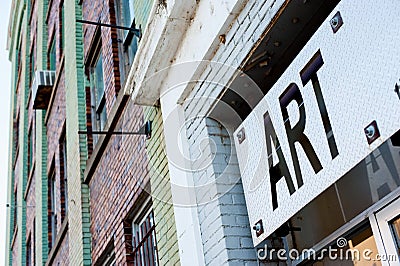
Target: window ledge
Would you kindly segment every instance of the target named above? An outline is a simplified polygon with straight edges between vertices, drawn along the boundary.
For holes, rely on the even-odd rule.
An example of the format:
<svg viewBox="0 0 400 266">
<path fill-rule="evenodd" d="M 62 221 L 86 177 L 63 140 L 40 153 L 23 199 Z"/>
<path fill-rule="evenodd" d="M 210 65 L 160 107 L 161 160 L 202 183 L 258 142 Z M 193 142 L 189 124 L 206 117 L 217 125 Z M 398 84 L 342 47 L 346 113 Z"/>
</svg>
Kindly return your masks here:
<svg viewBox="0 0 400 266">
<path fill-rule="evenodd" d="M 13 170 L 15 170 L 16 164 L 19 154 L 19 145 L 17 145 L 16 148 L 13 160 Z"/>
<path fill-rule="evenodd" d="M 88 185 L 94 173 L 97 165 L 101 158 L 103 154 L 112 135 L 107 134 L 105 135 L 100 135 L 97 142 L 94 146 L 94 149 L 90 157 L 87 161 L 84 176 L 84 183 Z M 114 131 L 121 115 L 125 108 L 130 98 L 130 96 L 120 92 L 108 116 L 107 122 L 104 131 Z"/>
<path fill-rule="evenodd" d="M 50 15 L 51 7 L 53 3 L 53 0 L 50 0 L 48 4 L 48 9 L 46 15 L 46 19 L 45 21 L 47 25 L 48 23 L 49 17 Z"/>
<path fill-rule="evenodd" d="M 11 247 L 13 247 L 14 243 L 15 243 L 18 231 L 18 225 L 16 225 L 13 231 L 15 231 L 13 233 L 13 237 L 11 243 Z"/>
<path fill-rule="evenodd" d="M 32 182 L 33 177 L 35 170 L 34 172 L 35 168 L 35 162 L 33 162 L 33 164 L 29 171 L 29 172 L 26 188 L 24 194 L 24 198 L 25 202 L 26 200 L 30 186 Z"/>
<path fill-rule="evenodd" d="M 55 242 L 48 256 L 48 258 L 45 265 L 52 265 L 52 263 L 55 258 L 63 240 L 68 230 L 68 216 L 65 216 L 64 220 L 61 226 L 60 230 L 57 235 Z"/>
<path fill-rule="evenodd" d="M 59 67 L 56 71 L 56 76 L 49 102 L 46 113 L 44 122 L 46 126 L 48 121 L 50 115 L 52 106 L 53 106 L 54 100 L 57 90 L 60 79 L 63 72 L 64 64 L 65 60 L 64 53 L 61 59 Z"/>
</svg>

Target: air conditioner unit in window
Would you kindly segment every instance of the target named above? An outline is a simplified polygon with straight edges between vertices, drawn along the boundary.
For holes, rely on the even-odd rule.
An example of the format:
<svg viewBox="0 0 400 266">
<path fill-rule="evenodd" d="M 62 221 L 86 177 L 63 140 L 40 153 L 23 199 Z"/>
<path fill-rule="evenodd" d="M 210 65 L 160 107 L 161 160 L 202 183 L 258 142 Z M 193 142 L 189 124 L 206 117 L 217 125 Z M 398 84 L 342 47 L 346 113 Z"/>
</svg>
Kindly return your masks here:
<svg viewBox="0 0 400 266">
<path fill-rule="evenodd" d="M 39 70 L 41 71 L 36 71 L 35 74 L 32 85 L 32 93 L 33 105 L 33 109 L 47 109 L 50 99 L 53 87 L 55 80 L 55 71 L 47 71 Z"/>
</svg>

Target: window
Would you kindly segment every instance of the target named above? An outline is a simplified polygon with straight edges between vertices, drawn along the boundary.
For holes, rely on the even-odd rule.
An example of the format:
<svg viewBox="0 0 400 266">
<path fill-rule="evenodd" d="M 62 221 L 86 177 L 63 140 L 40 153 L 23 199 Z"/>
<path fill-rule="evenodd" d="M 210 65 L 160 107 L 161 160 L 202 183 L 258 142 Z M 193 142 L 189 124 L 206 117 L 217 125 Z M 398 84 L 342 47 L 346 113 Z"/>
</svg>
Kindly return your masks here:
<svg viewBox="0 0 400 266">
<path fill-rule="evenodd" d="M 36 51 L 36 47 L 35 42 L 34 43 L 31 50 L 30 57 L 30 84 L 32 84 L 34 78 L 35 70 L 35 60 L 36 54 L 35 56 Z"/>
<path fill-rule="evenodd" d="M 104 91 L 103 68 L 103 61 L 101 49 L 101 43 L 98 48 L 98 55 L 94 63 L 90 69 L 90 75 L 91 95 L 92 117 L 92 122 L 93 122 L 92 126 L 94 131 L 100 131 L 104 129 L 107 120 L 105 92 Z M 97 136 L 95 133 L 94 139 L 94 143 L 98 142 L 97 141 Z"/>
<path fill-rule="evenodd" d="M 99 258 L 97 262 L 94 263 L 95 266 L 113 266 L 117 265 L 116 262 L 115 249 L 114 244 L 112 239 L 107 245 L 102 254 Z"/>
<path fill-rule="evenodd" d="M 123 45 L 119 48 L 124 52 L 120 54 L 121 60 L 121 77 L 123 82 L 126 74 L 129 73 L 130 66 L 132 65 L 137 49 L 139 39 L 134 33 L 130 31 L 125 30 L 119 32 L 123 40 Z M 116 17 L 117 24 L 122 25 L 126 27 L 136 28 L 135 19 L 134 4 L 134 0 L 117 0 L 116 3 L 116 9 L 117 19 Z"/>
<path fill-rule="evenodd" d="M 13 194 L 14 200 L 13 205 L 14 221 L 13 228 L 14 226 L 14 233 L 16 230 L 18 217 L 18 213 L 17 208 L 18 210 L 17 201 L 17 191 L 15 188 L 14 192 L 14 196 Z"/>
<path fill-rule="evenodd" d="M 128 63 L 130 66 L 133 62 L 133 60 L 137 51 L 137 44 L 138 40 L 137 36 L 132 33 L 134 32 L 126 31 L 124 41 L 124 47 L 128 57 Z M 135 18 L 134 5 L 133 0 L 122 0 L 123 2 L 123 9 L 124 11 L 123 16 L 123 20 L 126 28 L 127 27 L 136 28 L 135 22 Z"/>
<path fill-rule="evenodd" d="M 57 190 L 55 172 L 53 168 L 49 181 L 49 194 L 48 196 L 49 206 L 48 233 L 49 249 L 50 251 L 55 242 L 57 231 L 57 215 L 56 202 Z"/>
<path fill-rule="evenodd" d="M 33 121 L 30 129 L 28 133 L 28 172 L 29 174 L 32 170 L 33 165 L 34 149 L 34 138 L 33 131 L 34 133 L 33 125 Z"/>
<path fill-rule="evenodd" d="M 55 38 L 53 35 L 53 39 L 50 46 L 48 58 L 49 58 L 49 70 L 55 71 L 56 69 L 56 47 Z"/>
<path fill-rule="evenodd" d="M 67 147 L 66 140 L 65 129 L 64 129 L 59 146 L 60 154 L 60 174 L 61 196 L 61 222 L 63 222 L 68 212 L 68 195 L 67 174 Z"/>
<path fill-rule="evenodd" d="M 21 49 L 22 42 L 20 42 L 18 50 L 16 52 L 16 69 L 18 74 L 16 75 L 16 79 L 15 83 L 17 83 L 17 81 L 20 75 L 22 67 L 21 69 L 21 51 L 22 47 Z M 17 90 L 19 86 L 16 86 Z"/>
<path fill-rule="evenodd" d="M 61 40 L 61 50 L 64 51 L 65 45 L 65 29 L 64 24 L 65 26 L 64 13 L 64 2 L 60 8 L 60 15 L 59 13 L 60 19 L 60 24 Z"/>
<path fill-rule="evenodd" d="M 115 266 L 116 264 L 116 260 L 115 253 L 113 252 L 107 256 L 105 260 L 101 265 L 104 266 Z"/>
<path fill-rule="evenodd" d="M 132 237 L 132 242 L 134 262 L 135 265 L 149 266 L 152 265 L 158 265 L 158 261 L 156 241 L 155 226 L 153 212 L 151 208 L 146 211 L 144 216 L 135 221 L 132 225 L 133 236 Z"/>
<path fill-rule="evenodd" d="M 14 143 L 15 151 L 17 151 L 19 147 L 19 114 L 17 114 L 17 116 L 14 120 L 13 127 L 13 131 Z"/>
</svg>

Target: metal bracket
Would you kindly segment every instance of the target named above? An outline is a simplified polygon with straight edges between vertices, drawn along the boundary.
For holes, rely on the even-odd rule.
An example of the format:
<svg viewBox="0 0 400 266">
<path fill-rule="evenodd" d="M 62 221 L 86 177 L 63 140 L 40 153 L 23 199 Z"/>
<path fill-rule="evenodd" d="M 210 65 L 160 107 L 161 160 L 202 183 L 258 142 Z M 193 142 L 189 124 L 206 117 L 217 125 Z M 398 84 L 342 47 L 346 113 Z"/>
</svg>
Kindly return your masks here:
<svg viewBox="0 0 400 266">
<path fill-rule="evenodd" d="M 78 134 L 82 134 L 89 135 L 93 134 L 100 135 L 145 135 L 147 140 L 151 138 L 152 128 L 152 121 L 147 121 L 137 132 L 117 131 L 78 131 Z"/>
<path fill-rule="evenodd" d="M 8 208 L 25 208 L 23 207 L 28 208 L 32 208 L 37 207 L 33 205 L 19 206 L 11 206 L 11 204 L 7 203 L 6 206 Z"/>
<path fill-rule="evenodd" d="M 132 32 L 134 36 L 135 34 L 140 40 L 141 36 L 141 30 L 136 28 L 121 26 L 114 24 L 108 24 L 92 21 L 90 21 L 78 19 L 75 21 L 79 23 L 86 24 L 95 25 L 104 27 L 115 28 L 123 30 L 126 30 Z"/>
</svg>

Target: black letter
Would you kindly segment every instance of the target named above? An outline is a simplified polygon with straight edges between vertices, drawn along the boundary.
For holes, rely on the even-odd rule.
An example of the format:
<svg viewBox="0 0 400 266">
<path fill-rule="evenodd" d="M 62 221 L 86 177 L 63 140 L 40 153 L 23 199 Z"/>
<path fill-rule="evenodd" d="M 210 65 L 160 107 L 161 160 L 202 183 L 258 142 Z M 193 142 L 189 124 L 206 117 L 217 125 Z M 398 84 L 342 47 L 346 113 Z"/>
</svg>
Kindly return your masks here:
<svg viewBox="0 0 400 266">
<path fill-rule="evenodd" d="M 334 135 L 332 129 L 329 117 L 327 111 L 324 99 L 322 94 L 321 89 L 317 75 L 317 72 L 321 67 L 324 64 L 321 53 L 319 50 L 311 59 L 306 65 L 300 73 L 302 81 L 304 87 L 308 82 L 311 79 L 314 90 L 318 104 L 319 109 L 328 142 L 329 147 L 332 158 L 333 159 L 339 154 Z"/>
<path fill-rule="evenodd" d="M 308 138 L 304 133 L 306 118 L 305 110 L 302 96 L 298 87 L 295 83 L 291 83 L 288 87 L 282 94 L 279 98 L 285 126 L 291 153 L 293 160 L 294 167 L 296 175 L 297 183 L 299 188 L 303 185 L 303 181 L 301 171 L 299 164 L 297 153 L 295 147 L 296 140 L 303 148 L 309 161 L 310 161 L 315 173 L 318 173 L 322 168 L 320 161 L 315 152 Z M 293 99 L 297 102 L 299 110 L 299 120 L 297 124 L 291 128 L 288 115 L 287 108 L 289 104 Z"/>
<path fill-rule="evenodd" d="M 271 185 L 272 205 L 274 211 L 278 207 L 276 187 L 277 182 L 284 176 L 287 185 L 291 196 L 295 192 L 295 188 L 287 166 L 287 164 L 282 152 L 275 130 L 273 126 L 268 111 L 264 115 L 264 121 L 266 140 L 266 144 L 268 160 L 270 180 Z M 273 143 L 279 160 L 279 162 L 275 165 L 273 165 L 272 149 L 271 144 L 271 139 Z"/>
</svg>

